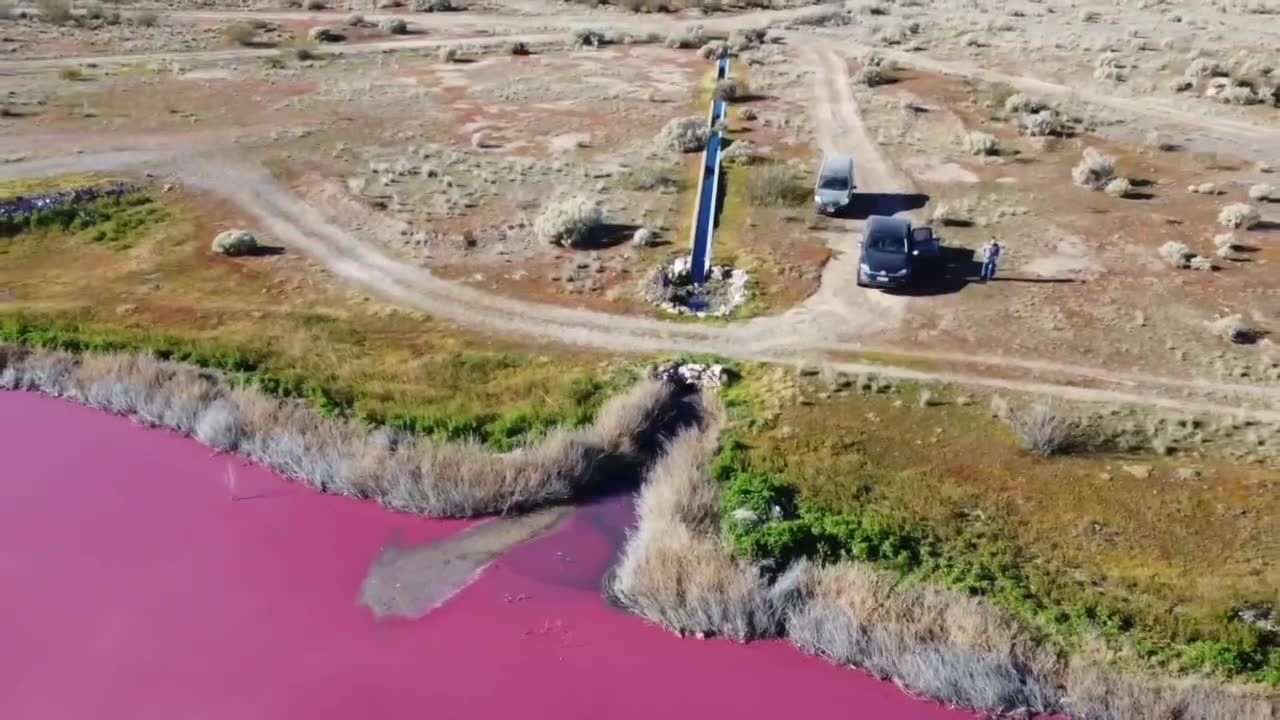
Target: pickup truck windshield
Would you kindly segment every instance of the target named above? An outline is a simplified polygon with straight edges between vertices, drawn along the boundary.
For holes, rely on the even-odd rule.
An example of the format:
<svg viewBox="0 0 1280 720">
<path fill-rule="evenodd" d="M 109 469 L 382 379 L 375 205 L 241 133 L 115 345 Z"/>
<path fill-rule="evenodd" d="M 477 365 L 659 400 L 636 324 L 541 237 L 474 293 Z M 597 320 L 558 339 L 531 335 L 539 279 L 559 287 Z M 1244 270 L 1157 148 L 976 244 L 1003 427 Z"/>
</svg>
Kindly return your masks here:
<svg viewBox="0 0 1280 720">
<path fill-rule="evenodd" d="M 902 238 L 883 234 L 881 235 L 874 235 L 867 239 L 867 248 L 873 251 L 896 254 L 906 254 L 907 250 L 907 246 L 906 241 Z"/>
<path fill-rule="evenodd" d="M 839 191 L 847 191 L 849 188 L 849 183 L 847 178 L 839 176 L 829 176 L 821 179 L 819 186 L 820 190 Z"/>
</svg>

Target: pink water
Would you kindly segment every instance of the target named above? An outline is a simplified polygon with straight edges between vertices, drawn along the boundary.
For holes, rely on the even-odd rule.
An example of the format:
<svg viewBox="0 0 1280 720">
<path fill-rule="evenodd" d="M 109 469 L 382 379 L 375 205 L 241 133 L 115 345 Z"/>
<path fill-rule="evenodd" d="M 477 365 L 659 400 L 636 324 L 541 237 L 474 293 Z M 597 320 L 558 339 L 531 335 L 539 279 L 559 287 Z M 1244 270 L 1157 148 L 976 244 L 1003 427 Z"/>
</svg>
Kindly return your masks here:
<svg viewBox="0 0 1280 720">
<path fill-rule="evenodd" d="M 905 696 L 892 685 L 803 655 L 780 643 L 739 644 L 681 639 L 604 604 L 598 580 L 613 561 L 630 510 L 619 500 L 584 508 L 557 532 L 510 552 L 446 604 L 421 620 L 378 622 L 356 600 L 360 582 L 379 549 L 388 543 L 415 544 L 449 535 L 467 525 L 394 514 L 370 503 L 322 495 L 206 450 L 194 442 L 61 401 L 0 391 L 0 717 L 12 720 L 245 720 L 391 718 L 721 718 L 778 720 L 799 715 L 918 720 L 967 716 Z"/>
</svg>

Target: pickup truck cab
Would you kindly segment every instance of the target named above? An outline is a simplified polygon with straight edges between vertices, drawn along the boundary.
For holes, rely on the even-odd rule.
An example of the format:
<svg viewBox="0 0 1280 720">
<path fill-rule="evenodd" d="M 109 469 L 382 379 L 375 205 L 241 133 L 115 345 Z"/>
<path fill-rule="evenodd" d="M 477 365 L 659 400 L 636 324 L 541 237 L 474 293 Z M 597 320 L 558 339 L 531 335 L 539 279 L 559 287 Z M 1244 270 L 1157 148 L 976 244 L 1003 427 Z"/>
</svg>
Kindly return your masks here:
<svg viewBox="0 0 1280 720">
<path fill-rule="evenodd" d="M 865 222 L 857 285 L 865 287 L 898 288 L 906 286 L 926 274 L 940 254 L 940 247 L 931 227 L 925 226 L 913 228 L 910 221 L 902 218 L 872 215 Z"/>
<path fill-rule="evenodd" d="M 824 157 L 818 172 L 814 198 L 815 211 L 820 214 L 828 214 L 836 212 L 848 206 L 852 199 L 855 187 L 853 162 L 850 156 L 828 154 Z"/>
</svg>

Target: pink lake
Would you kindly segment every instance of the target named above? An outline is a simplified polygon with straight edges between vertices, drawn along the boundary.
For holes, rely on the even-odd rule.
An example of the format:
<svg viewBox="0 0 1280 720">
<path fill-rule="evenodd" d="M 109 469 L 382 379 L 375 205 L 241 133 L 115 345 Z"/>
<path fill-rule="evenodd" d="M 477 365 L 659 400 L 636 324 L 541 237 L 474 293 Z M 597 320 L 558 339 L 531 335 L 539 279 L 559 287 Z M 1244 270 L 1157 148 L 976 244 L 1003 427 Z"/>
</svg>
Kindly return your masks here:
<svg viewBox="0 0 1280 720">
<path fill-rule="evenodd" d="M 797 716 L 917 720 L 975 717 L 906 696 L 890 683 L 804 655 L 783 644 L 685 640 L 606 605 L 598 590 L 630 519 L 629 501 L 617 500 L 584 507 L 554 533 L 519 547 L 492 564 L 479 579 L 423 619 L 378 621 L 356 601 L 361 581 L 378 551 L 389 544 L 416 545 L 455 533 L 469 524 L 395 514 L 371 503 L 322 495 L 184 439 L 72 404 L 24 393 L 0 392 L 0 717 L 12 720 L 353 720 L 359 718 L 732 718 L 779 720 Z"/>
</svg>

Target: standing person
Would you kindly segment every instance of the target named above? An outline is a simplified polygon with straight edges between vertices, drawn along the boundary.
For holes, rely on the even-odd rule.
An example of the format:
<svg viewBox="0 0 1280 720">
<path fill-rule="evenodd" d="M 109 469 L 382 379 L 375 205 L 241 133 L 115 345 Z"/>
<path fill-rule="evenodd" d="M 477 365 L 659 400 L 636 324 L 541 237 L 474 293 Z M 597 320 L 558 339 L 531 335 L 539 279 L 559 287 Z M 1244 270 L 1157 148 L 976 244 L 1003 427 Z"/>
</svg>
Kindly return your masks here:
<svg viewBox="0 0 1280 720">
<path fill-rule="evenodd" d="M 996 275 L 998 263 L 1002 249 L 999 244 L 993 236 L 982 248 L 983 254 L 983 261 L 980 278 L 983 282 L 987 282 L 993 279 Z"/>
</svg>

